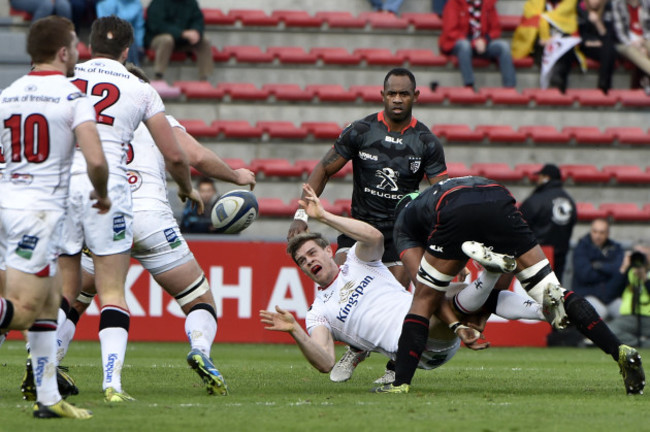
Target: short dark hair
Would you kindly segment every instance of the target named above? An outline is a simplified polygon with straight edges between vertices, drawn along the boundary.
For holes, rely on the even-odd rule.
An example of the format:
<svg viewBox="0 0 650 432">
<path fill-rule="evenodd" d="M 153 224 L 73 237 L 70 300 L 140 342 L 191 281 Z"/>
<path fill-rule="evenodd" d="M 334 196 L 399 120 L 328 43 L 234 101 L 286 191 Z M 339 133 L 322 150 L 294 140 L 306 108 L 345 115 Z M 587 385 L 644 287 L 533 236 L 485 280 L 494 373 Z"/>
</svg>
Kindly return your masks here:
<svg viewBox="0 0 650 432">
<path fill-rule="evenodd" d="M 114 15 L 99 18 L 94 21 L 91 28 L 90 43 L 91 52 L 93 56 L 100 55 L 108 56 L 110 58 L 117 60 L 125 49 L 132 45 L 134 38 L 133 29 L 130 23 Z"/>
<path fill-rule="evenodd" d="M 286 251 L 292 258 L 297 265 L 295 254 L 298 249 L 306 242 L 311 240 L 315 241 L 317 245 L 324 249 L 331 243 L 320 233 L 304 232 L 294 236 L 289 240 Z"/>
<path fill-rule="evenodd" d="M 197 187 L 201 185 L 202 184 L 210 184 L 216 191 L 216 186 L 214 181 L 212 178 L 203 176 L 204 177 L 200 177 L 197 182 Z"/>
<path fill-rule="evenodd" d="M 125 65 L 128 72 L 129 72 L 141 80 L 147 83 L 150 83 L 150 81 L 144 70 L 132 63 L 128 63 Z"/>
<path fill-rule="evenodd" d="M 36 64 L 50 62 L 54 60 L 56 55 L 60 48 L 70 46 L 74 39 L 72 32 L 74 32 L 74 25 L 69 19 L 60 16 L 52 15 L 34 21 L 30 27 L 27 39 L 26 49 L 32 60 Z"/>
<path fill-rule="evenodd" d="M 391 76 L 407 76 L 411 82 L 413 86 L 414 92 L 416 88 L 416 82 L 414 74 L 409 70 L 405 68 L 401 67 L 397 67 L 390 70 L 385 77 L 384 82 L 384 88 L 386 88 L 388 81 Z"/>
</svg>

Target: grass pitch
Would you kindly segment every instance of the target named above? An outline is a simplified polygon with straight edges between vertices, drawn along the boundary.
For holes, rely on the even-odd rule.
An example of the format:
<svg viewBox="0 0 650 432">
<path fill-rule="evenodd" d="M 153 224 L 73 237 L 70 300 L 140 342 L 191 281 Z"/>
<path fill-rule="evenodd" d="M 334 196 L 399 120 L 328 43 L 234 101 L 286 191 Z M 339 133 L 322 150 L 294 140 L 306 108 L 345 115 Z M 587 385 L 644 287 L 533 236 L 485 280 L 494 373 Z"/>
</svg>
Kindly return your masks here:
<svg viewBox="0 0 650 432">
<path fill-rule="evenodd" d="M 185 359 L 189 346 L 181 343 L 130 343 L 123 372 L 123 387 L 138 401 L 121 405 L 107 405 L 102 400 L 99 344 L 92 342 L 74 342 L 65 361 L 80 390 L 80 395 L 69 398 L 70 402 L 94 410 L 94 418 L 86 421 L 60 419 L 36 420 L 31 417 L 32 403 L 22 401 L 19 389 L 25 362 L 24 342 L 8 341 L 0 350 L 0 432 L 187 431 L 284 431 L 479 431 L 483 432 L 518 431 L 642 431 L 650 429 L 650 396 L 626 396 L 616 363 L 598 349 L 548 348 L 493 348 L 478 353 L 463 347 L 451 362 L 434 371 L 418 371 L 408 395 L 371 394 L 372 381 L 383 374 L 386 359 L 376 353 L 360 365 L 349 382 L 337 384 L 310 367 L 294 345 L 255 345 L 217 344 L 212 348 L 215 363 L 227 380 L 231 393 L 228 397 L 208 396 L 199 378 L 188 366 Z M 642 350 L 647 368 L 650 363 L 650 350 Z M 336 353 L 340 357 L 344 348 L 339 346 Z"/>
</svg>

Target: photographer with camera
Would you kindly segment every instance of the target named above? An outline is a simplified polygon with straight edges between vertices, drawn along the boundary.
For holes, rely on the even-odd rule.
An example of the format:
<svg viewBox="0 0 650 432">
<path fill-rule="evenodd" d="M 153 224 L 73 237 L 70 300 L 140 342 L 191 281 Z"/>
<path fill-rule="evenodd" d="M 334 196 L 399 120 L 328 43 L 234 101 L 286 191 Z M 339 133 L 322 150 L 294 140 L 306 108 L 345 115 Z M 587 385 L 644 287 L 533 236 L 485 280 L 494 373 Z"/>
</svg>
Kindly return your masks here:
<svg viewBox="0 0 650 432">
<path fill-rule="evenodd" d="M 612 331 L 621 339 L 622 343 L 645 348 L 650 347 L 650 282 L 648 278 L 650 267 L 648 257 L 650 253 L 650 248 L 637 246 L 631 254 L 626 254 L 621 267 L 626 269 L 626 285 L 622 295 L 622 300 L 620 310 L 620 316 L 616 317 L 609 325 Z"/>
</svg>

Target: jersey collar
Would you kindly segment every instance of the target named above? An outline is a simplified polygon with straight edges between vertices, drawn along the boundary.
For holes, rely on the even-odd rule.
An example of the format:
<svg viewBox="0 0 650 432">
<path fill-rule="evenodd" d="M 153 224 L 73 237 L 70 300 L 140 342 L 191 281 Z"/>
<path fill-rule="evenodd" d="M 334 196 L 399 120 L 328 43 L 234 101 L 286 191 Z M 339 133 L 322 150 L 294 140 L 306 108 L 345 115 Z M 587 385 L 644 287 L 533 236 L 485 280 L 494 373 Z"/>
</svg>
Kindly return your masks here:
<svg viewBox="0 0 650 432">
<path fill-rule="evenodd" d="M 42 71 L 31 71 L 27 74 L 30 76 L 43 76 L 60 75 L 64 75 L 63 73 L 59 71 L 49 70 L 46 70 Z"/>
<path fill-rule="evenodd" d="M 389 132 L 391 132 L 390 127 L 386 120 L 385 119 L 385 113 L 384 111 L 380 111 L 377 115 L 378 121 L 382 122 L 387 128 Z M 415 126 L 417 124 L 417 120 L 413 115 L 411 118 L 411 122 L 399 133 L 403 134 L 408 129 Z"/>
<path fill-rule="evenodd" d="M 337 279 L 340 273 L 340 266 L 336 275 L 335 278 L 333 278 L 331 282 L 325 286 L 319 286 L 318 289 L 319 291 L 323 291 L 328 289 Z"/>
</svg>

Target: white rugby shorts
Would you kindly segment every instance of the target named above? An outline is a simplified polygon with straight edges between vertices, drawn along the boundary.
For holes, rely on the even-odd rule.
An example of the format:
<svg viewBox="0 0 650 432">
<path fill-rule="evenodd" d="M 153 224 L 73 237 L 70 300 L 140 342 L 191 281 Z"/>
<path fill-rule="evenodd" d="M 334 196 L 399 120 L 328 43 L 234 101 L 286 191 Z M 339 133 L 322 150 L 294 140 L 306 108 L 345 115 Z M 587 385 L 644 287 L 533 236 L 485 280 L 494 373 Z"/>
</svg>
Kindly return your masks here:
<svg viewBox="0 0 650 432">
<path fill-rule="evenodd" d="M 109 174 L 108 191 L 112 204 L 110 209 L 106 214 L 101 214 L 95 209 L 89 195 L 93 188 L 88 176 L 84 174 L 76 174 L 71 177 L 68 205 L 68 216 L 65 223 L 62 254 L 74 255 L 80 252 L 84 244 L 95 254 L 101 256 L 123 253 L 130 249 L 133 241 L 133 223 L 131 191 L 125 176 Z"/>
<path fill-rule="evenodd" d="M 165 210 L 151 210 L 134 212 L 133 235 L 133 246 L 131 250 L 131 256 L 139 261 L 145 269 L 154 276 L 182 265 L 194 259 L 194 258 L 181 232 L 170 208 Z M 94 269 L 91 257 L 82 254 L 82 267 L 86 271 L 94 275 Z"/>
<path fill-rule="evenodd" d="M 0 269 L 4 270 L 8 267 L 30 274 L 46 277 L 54 276 L 56 272 L 59 247 L 62 239 L 63 226 L 66 215 L 65 210 L 30 210 L 0 209 Z"/>
</svg>

